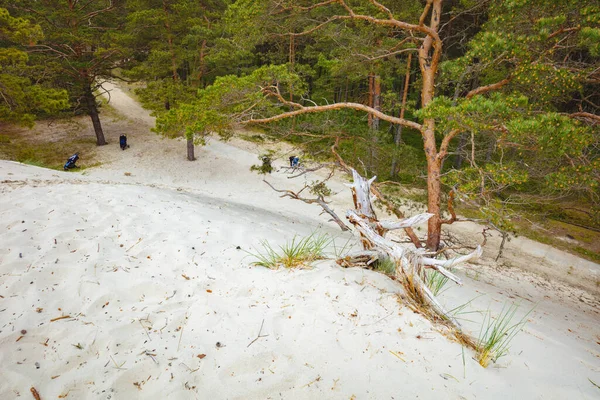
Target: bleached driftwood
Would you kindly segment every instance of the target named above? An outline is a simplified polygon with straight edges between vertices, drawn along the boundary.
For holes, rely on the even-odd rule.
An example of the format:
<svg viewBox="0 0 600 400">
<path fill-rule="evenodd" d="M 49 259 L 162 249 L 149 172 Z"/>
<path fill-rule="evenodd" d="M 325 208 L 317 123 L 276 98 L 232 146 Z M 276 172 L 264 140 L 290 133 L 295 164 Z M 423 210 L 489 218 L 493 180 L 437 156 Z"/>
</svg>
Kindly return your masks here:
<svg viewBox="0 0 600 400">
<path fill-rule="evenodd" d="M 374 268 L 376 262 L 380 262 L 386 259 L 391 259 L 395 265 L 395 278 L 404 284 L 413 294 L 429 304 L 432 309 L 440 316 L 450 321 L 459 328 L 460 324 L 444 308 L 423 280 L 425 268 L 432 269 L 458 284 L 462 286 L 462 280 L 448 269 L 481 256 L 482 251 L 480 246 L 474 251 L 469 254 L 446 260 L 439 260 L 432 257 L 435 253 L 428 253 L 425 249 L 418 247 L 411 249 L 402 246 L 384 237 L 388 231 L 404 228 L 415 246 L 420 246 L 420 242 L 411 228 L 428 221 L 433 215 L 429 213 L 418 214 L 412 217 L 396 221 L 388 220 L 379 221 L 372 205 L 373 200 L 383 196 L 372 197 L 372 185 L 376 178 L 367 179 L 363 177 L 355 170 L 346 165 L 332 148 L 343 168 L 353 176 L 353 183 L 348 185 L 351 188 L 355 209 L 347 211 L 346 217 L 360 234 L 363 250 L 349 254 L 337 260 L 338 264 L 344 267 L 351 267 Z M 319 204 L 326 213 L 330 215 L 342 230 L 350 230 L 328 205 L 322 194 L 317 194 L 317 198 L 306 198 L 301 196 L 307 185 L 297 192 L 278 189 L 265 180 L 272 189 L 282 194 L 281 197 L 287 197 L 305 202 L 309 204 Z M 332 172 L 326 180 L 332 176 Z"/>
<path fill-rule="evenodd" d="M 374 250 L 365 250 L 347 254 L 343 257 L 339 258 L 336 262 L 343 267 L 354 267 L 359 266 L 365 268 L 373 268 L 376 262 L 384 259 L 388 257 L 387 255 L 381 252 Z"/>
<path fill-rule="evenodd" d="M 420 292 L 437 314 L 447 319 L 459 327 L 458 321 L 450 315 L 423 281 L 424 268 L 434 269 L 439 273 L 458 284 L 462 284 L 461 279 L 447 269 L 481 256 L 482 250 L 480 246 L 474 251 L 466 255 L 446 260 L 440 260 L 433 258 L 422 248 L 416 249 L 405 248 L 384 237 L 385 233 L 390 230 L 411 227 L 425 222 L 433 215 L 427 213 L 421 214 L 399 221 L 378 221 L 371 204 L 370 193 L 370 186 L 374 179 L 367 180 L 354 170 L 352 171 L 355 182 L 351 186 L 356 209 L 347 211 L 346 217 L 356 228 L 360 234 L 365 251 L 352 256 L 339 259 L 338 263 L 343 266 L 350 266 L 369 267 L 376 259 L 380 260 L 386 257 L 390 258 L 396 265 L 395 275 L 400 282 L 410 282 L 411 287 Z M 365 262 L 365 257 L 370 257 L 369 262 Z M 357 260 L 353 265 L 352 260 Z"/>
</svg>

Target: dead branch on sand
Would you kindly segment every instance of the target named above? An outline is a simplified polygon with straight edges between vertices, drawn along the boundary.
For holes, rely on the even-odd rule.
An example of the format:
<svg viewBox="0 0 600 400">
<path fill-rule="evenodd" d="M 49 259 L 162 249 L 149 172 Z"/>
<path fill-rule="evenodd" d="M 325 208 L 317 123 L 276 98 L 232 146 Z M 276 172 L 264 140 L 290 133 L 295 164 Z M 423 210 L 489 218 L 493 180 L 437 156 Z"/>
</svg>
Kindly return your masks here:
<svg viewBox="0 0 600 400">
<path fill-rule="evenodd" d="M 360 235 L 363 251 L 350 254 L 337 260 L 338 264 L 344 267 L 354 267 L 371 268 L 376 263 L 391 260 L 395 267 L 394 277 L 402 283 L 408 296 L 415 305 L 433 318 L 438 317 L 454 326 L 460 333 L 460 324 L 442 305 L 425 282 L 425 269 L 431 269 L 462 286 L 462 280 L 449 270 L 454 266 L 480 257 L 482 253 L 481 245 L 468 254 L 444 260 L 438 260 L 436 252 L 426 252 L 411 227 L 428 221 L 434 214 L 424 213 L 406 219 L 398 210 L 391 209 L 401 220 L 379 220 L 372 205 L 373 199 L 380 199 L 390 210 L 390 203 L 373 184 L 376 178 L 366 179 L 354 169 L 347 165 L 336 151 L 339 138 L 331 149 L 335 155 L 342 170 L 352 175 L 353 183 L 347 186 L 351 187 L 355 210 L 347 210 L 346 217 Z M 311 186 L 306 185 L 298 192 L 278 189 L 265 180 L 273 190 L 284 194 L 280 197 L 287 197 L 311 204 L 315 203 L 320 205 L 344 231 L 349 229 L 327 204 L 322 194 L 318 193 L 315 199 L 303 198 L 300 193 Z M 398 229 L 404 229 L 411 239 L 416 248 L 412 249 L 401 246 L 397 243 L 385 238 L 386 233 Z M 332 177 L 333 171 L 323 182 Z"/>
</svg>

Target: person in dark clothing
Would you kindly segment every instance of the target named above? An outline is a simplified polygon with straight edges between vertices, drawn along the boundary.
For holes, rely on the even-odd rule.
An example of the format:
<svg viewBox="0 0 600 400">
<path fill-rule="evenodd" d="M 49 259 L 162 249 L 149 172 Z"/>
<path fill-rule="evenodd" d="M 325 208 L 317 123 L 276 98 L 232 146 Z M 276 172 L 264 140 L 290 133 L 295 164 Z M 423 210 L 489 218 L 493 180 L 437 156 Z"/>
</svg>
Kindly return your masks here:
<svg viewBox="0 0 600 400">
<path fill-rule="evenodd" d="M 65 171 L 69 169 L 75 168 L 79 168 L 76 164 L 76 162 L 79 158 L 79 153 L 75 153 L 75 154 L 68 158 L 68 159 L 63 168 L 64 168 Z"/>
<path fill-rule="evenodd" d="M 299 166 L 299 157 L 295 156 L 291 156 L 289 157 L 290 167 L 294 168 Z"/>
<path fill-rule="evenodd" d="M 120 142 L 120 146 L 122 150 L 126 150 L 124 149 L 129 148 L 129 145 L 127 143 L 127 139 L 126 135 L 121 135 L 119 140 Z"/>
</svg>

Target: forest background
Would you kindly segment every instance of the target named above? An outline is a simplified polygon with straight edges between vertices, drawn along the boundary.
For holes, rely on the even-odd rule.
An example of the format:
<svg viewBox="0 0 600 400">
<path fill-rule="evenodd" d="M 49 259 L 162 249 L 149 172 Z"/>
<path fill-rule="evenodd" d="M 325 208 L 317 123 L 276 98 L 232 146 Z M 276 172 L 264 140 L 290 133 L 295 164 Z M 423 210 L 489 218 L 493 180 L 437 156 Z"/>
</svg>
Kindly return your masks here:
<svg viewBox="0 0 600 400">
<path fill-rule="evenodd" d="M 600 28 L 600 7 L 596 1 L 540 0 L 479 1 L 471 0 L 337 1 L 275 1 L 105 0 L 101 1 L 1 0 L 0 8 L 0 123 L 31 126 L 36 119 L 67 118 L 84 113 L 91 118 L 99 147 L 105 143 L 99 98 L 106 80 L 120 80 L 133 87 L 139 100 L 157 116 L 157 134 L 188 139 L 181 153 L 194 160 L 194 147 L 210 134 L 239 135 L 254 141 L 288 140 L 303 149 L 302 159 L 320 161 L 331 159 L 332 144 L 343 159 L 368 176 L 377 175 L 392 202 L 405 198 L 425 203 L 434 216 L 429 222 L 426 247 L 439 248 L 442 224 L 456 222 L 452 207 L 463 216 L 484 221 L 504 232 L 514 232 L 565 248 L 596 261 L 600 260 Z M 16 135 L 0 135 L 1 157 L 60 166 L 60 160 L 45 161 L 44 145 L 25 143 Z"/>
</svg>

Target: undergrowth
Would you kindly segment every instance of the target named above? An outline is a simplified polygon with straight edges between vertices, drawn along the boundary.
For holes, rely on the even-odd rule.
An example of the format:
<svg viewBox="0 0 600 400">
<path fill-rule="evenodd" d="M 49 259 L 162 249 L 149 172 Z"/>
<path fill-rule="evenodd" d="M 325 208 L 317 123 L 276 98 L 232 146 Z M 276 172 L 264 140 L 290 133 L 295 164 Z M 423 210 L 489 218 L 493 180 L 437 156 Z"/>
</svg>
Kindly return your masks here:
<svg viewBox="0 0 600 400">
<path fill-rule="evenodd" d="M 445 287 L 449 280 L 450 279 L 434 270 L 428 269 L 424 269 L 423 276 L 423 280 L 426 286 L 430 289 L 432 293 L 436 296 L 444 291 Z"/>
<path fill-rule="evenodd" d="M 318 234 L 315 233 L 303 238 L 295 236 L 289 241 L 275 249 L 266 241 L 260 241 L 261 249 L 255 248 L 256 252 L 247 252 L 257 260 L 253 264 L 272 269 L 282 266 L 286 268 L 292 268 L 304 266 L 314 261 L 325 258 L 325 249 L 332 243 L 333 239 L 329 236 L 325 234 Z"/>
<path fill-rule="evenodd" d="M 533 309 L 526 313 L 518 322 L 514 322 L 519 305 L 513 303 L 510 305 L 504 305 L 499 315 L 493 318 L 489 310 L 484 316 L 477 342 L 477 360 L 483 367 L 487 367 L 490 361 L 496 362 L 497 359 L 507 354 L 511 343 L 514 338 L 521 330 L 527 322 L 527 318 Z"/>
<path fill-rule="evenodd" d="M 389 258 L 384 259 L 376 261 L 375 270 L 379 271 L 389 276 L 391 276 L 395 275 L 396 271 L 396 264 L 393 260 Z"/>
</svg>

